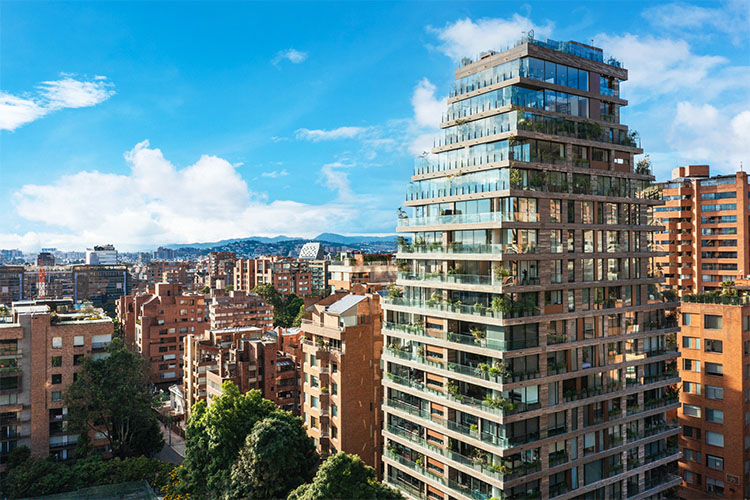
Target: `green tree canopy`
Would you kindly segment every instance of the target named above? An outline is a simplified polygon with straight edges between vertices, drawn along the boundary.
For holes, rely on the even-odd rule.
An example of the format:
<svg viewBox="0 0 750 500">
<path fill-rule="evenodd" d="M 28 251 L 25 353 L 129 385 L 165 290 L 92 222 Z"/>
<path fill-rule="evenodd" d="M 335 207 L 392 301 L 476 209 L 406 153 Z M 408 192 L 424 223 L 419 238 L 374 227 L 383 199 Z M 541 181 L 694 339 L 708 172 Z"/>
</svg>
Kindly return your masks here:
<svg viewBox="0 0 750 500">
<path fill-rule="evenodd" d="M 84 358 L 82 369 L 65 394 L 65 401 L 68 408 L 71 429 L 84 433 L 92 430 L 104 432 L 114 456 L 121 457 L 141 455 L 152 456 L 163 447 L 164 441 L 154 408 L 154 400 L 149 388 L 148 370 L 145 360 L 126 348 L 121 339 L 114 338 L 108 349 L 108 356 L 100 359 Z M 81 443 L 88 443 L 85 438 Z"/>
<path fill-rule="evenodd" d="M 264 283 L 255 286 L 251 291 L 251 293 L 255 293 L 261 297 L 267 302 L 274 306 L 275 308 L 282 304 L 282 297 L 272 284 Z"/>
<path fill-rule="evenodd" d="M 278 326 L 286 328 L 297 326 L 295 323 L 300 313 L 301 308 L 304 307 L 304 299 L 291 292 L 285 299 L 271 284 L 259 284 L 250 291 L 260 296 L 274 307 L 274 326 Z"/>
<path fill-rule="evenodd" d="M 348 499 L 406 500 L 399 492 L 377 481 L 375 469 L 366 465 L 358 456 L 339 452 L 325 460 L 318 470 L 312 482 L 300 486 L 289 494 L 288 500 L 313 500 Z"/>
<path fill-rule="evenodd" d="M 164 488 L 175 465 L 142 456 L 123 459 L 116 458 L 105 461 L 98 455 L 93 455 L 77 461 L 73 465 L 57 462 L 53 459 L 27 459 L 18 463 L 8 470 L 3 482 L 3 494 L 11 498 L 34 497 L 67 492 L 86 487 L 134 481 L 146 480 L 157 490 Z"/>
<path fill-rule="evenodd" d="M 291 490 L 312 478 L 319 459 L 313 440 L 307 436 L 302 420 L 287 413 L 273 416 L 258 422 L 248 436 L 235 464 L 232 468 L 230 483 L 225 495 L 225 499 L 238 500 L 249 498 L 269 499 L 285 498 Z"/>
<path fill-rule="evenodd" d="M 261 397 L 260 391 L 252 390 L 242 395 L 236 385 L 228 381 L 222 384 L 222 394 L 214 398 L 208 407 L 204 401 L 200 401 L 193 406 L 192 414 L 187 424 L 185 465 L 180 470 L 180 482 L 177 489 L 182 493 L 190 493 L 192 498 L 214 497 L 224 490 L 229 480 L 230 470 L 247 436 L 257 422 L 271 415 L 282 412 L 274 403 Z"/>
</svg>

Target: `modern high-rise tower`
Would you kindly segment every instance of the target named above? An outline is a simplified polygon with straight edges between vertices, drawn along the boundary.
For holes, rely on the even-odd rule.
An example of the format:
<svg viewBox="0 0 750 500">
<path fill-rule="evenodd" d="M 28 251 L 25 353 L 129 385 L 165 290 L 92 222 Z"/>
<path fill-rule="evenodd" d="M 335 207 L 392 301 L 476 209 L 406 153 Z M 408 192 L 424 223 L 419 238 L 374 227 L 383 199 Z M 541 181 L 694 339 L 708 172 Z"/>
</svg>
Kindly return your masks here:
<svg viewBox="0 0 750 500">
<path fill-rule="evenodd" d="M 488 53 L 475 61 L 462 61 L 442 125 L 443 135 L 432 151 L 419 159 L 404 203 L 412 212 L 400 214 L 398 231 L 412 235 L 398 247 L 400 291 L 392 287 L 384 301 L 384 480 L 411 498 L 450 499 L 615 498 L 661 498 L 678 483 L 677 427 L 666 415 L 678 407 L 674 304 L 657 292 L 659 278 L 648 276 L 649 262 L 656 254 L 648 245 L 648 206 L 661 202 L 645 195 L 653 178 L 644 166 L 634 166 L 634 155 L 642 153 L 635 134 L 620 122 L 620 108 L 628 103 L 619 96 L 619 83 L 627 79 L 627 71 L 597 48 L 574 42 L 540 41 L 527 37 L 508 50 Z"/>
</svg>

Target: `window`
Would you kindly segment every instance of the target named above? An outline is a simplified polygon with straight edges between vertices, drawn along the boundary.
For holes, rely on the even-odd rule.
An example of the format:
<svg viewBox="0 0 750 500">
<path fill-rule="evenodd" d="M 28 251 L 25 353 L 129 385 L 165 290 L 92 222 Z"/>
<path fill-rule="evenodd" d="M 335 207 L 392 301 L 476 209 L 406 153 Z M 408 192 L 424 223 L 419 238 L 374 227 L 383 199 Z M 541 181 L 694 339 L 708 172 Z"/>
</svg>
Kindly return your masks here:
<svg viewBox="0 0 750 500">
<path fill-rule="evenodd" d="M 76 366 L 82 364 L 84 355 L 82 354 L 75 354 L 73 357 L 73 365 Z"/>
<path fill-rule="evenodd" d="M 331 394 L 333 395 L 337 395 L 337 384 L 332 382 L 331 385 Z"/>
<path fill-rule="evenodd" d="M 79 347 L 84 345 L 84 336 L 74 336 L 74 344 L 73 342 L 74 347 Z"/>
<path fill-rule="evenodd" d="M 706 408 L 705 411 L 705 417 L 706 421 L 710 422 L 723 424 L 724 420 L 723 415 L 723 411 L 714 409 Z"/>
<path fill-rule="evenodd" d="M 338 437 L 338 432 L 337 427 L 333 426 L 331 426 L 331 436 L 333 439 L 337 439 Z"/>
<path fill-rule="evenodd" d="M 52 348 L 54 349 L 58 349 L 62 348 L 62 337 L 53 337 L 52 340 Z"/>
<path fill-rule="evenodd" d="M 710 477 L 706 477 L 706 491 L 710 493 L 718 494 L 723 495 L 724 491 L 724 485 L 723 481 L 715 479 Z"/>
<path fill-rule="evenodd" d="M 700 361 L 696 360 L 687 359 L 683 359 L 683 366 L 684 370 L 689 371 L 694 371 L 698 373 L 700 373 Z"/>
<path fill-rule="evenodd" d="M 723 353 L 723 343 L 721 340 L 717 340 L 705 339 L 705 352 L 718 353 Z"/>
<path fill-rule="evenodd" d="M 706 398 L 716 400 L 723 400 L 723 387 L 714 386 L 710 385 L 706 385 Z"/>
<path fill-rule="evenodd" d="M 718 315 L 712 315 L 706 314 L 704 317 L 704 328 L 709 329 L 715 329 L 722 330 L 722 316 Z"/>
<path fill-rule="evenodd" d="M 701 340 L 699 338 L 691 337 L 683 337 L 683 341 L 682 344 L 683 348 L 694 349 L 698 349 L 700 344 L 699 340 Z"/>
<path fill-rule="evenodd" d="M 338 409 L 337 405 L 331 405 L 331 414 L 333 417 L 337 417 L 338 415 Z"/>
<path fill-rule="evenodd" d="M 714 363 L 706 362 L 705 365 L 706 370 L 705 370 L 707 374 L 717 376 L 723 376 L 723 365 L 718 363 Z"/>
<path fill-rule="evenodd" d="M 683 427 L 683 436 L 688 438 L 699 439 L 701 438 L 701 430 L 702 429 L 694 427 L 685 425 Z"/>
<path fill-rule="evenodd" d="M 53 356 L 51 359 L 52 366 L 54 367 L 58 367 L 62 366 L 62 356 Z"/>
<path fill-rule="evenodd" d="M 686 461 L 701 462 L 701 452 L 685 448 L 684 447 L 683 452 L 683 456 Z"/>
<path fill-rule="evenodd" d="M 724 438 L 723 434 L 718 433 L 710 431 L 705 431 L 705 437 L 706 443 L 713 446 L 722 447 L 724 446 Z"/>
<path fill-rule="evenodd" d="M 51 393 L 51 397 L 53 402 L 57 402 L 62 400 L 62 392 L 58 391 L 54 391 Z"/>
<path fill-rule="evenodd" d="M 683 413 L 688 416 L 699 418 L 701 417 L 701 408 L 700 406 L 685 404 L 683 406 Z"/>
<path fill-rule="evenodd" d="M 51 377 L 51 384 L 55 385 L 63 383 L 62 382 L 62 375 L 60 374 L 52 374 Z"/>
<path fill-rule="evenodd" d="M 691 324 L 691 314 L 689 313 L 683 313 L 682 316 L 682 324 L 686 326 L 690 326 Z"/>
<path fill-rule="evenodd" d="M 683 392 L 686 393 L 698 395 L 702 394 L 701 393 L 701 385 L 700 383 L 690 382 L 683 382 Z"/>
</svg>

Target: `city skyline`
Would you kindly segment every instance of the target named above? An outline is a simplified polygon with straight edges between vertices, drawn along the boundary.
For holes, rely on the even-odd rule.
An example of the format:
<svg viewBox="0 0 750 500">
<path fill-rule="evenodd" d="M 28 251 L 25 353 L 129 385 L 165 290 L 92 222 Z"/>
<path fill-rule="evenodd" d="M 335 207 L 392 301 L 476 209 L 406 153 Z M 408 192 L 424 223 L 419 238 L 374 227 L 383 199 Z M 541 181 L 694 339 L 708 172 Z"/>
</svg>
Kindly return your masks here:
<svg viewBox="0 0 750 500">
<path fill-rule="evenodd" d="M 537 38 L 592 41 L 632 70 L 621 92 L 629 102 L 622 119 L 640 133 L 643 150 L 651 155 L 657 180 L 667 180 L 674 166 L 709 162 L 716 173 L 732 173 L 749 151 L 747 39 L 740 34 L 748 15 L 741 2 L 649 4 L 641 1 L 623 4 L 615 17 L 591 3 L 565 5 L 537 2 L 521 5 L 501 4 L 295 4 L 295 16 L 282 16 L 283 7 L 271 4 L 190 5 L 154 4 L 3 4 L 3 55 L 0 97 L 0 209 L 9 214 L 0 225 L 0 247 L 33 251 L 46 246 L 70 251 L 109 241 L 125 252 L 166 244 L 285 234 L 308 237 L 327 231 L 348 234 L 393 234 L 397 208 L 403 204 L 403 180 L 412 171 L 413 157 L 431 148 L 458 61 L 489 49 L 502 49 L 533 28 Z"/>
</svg>

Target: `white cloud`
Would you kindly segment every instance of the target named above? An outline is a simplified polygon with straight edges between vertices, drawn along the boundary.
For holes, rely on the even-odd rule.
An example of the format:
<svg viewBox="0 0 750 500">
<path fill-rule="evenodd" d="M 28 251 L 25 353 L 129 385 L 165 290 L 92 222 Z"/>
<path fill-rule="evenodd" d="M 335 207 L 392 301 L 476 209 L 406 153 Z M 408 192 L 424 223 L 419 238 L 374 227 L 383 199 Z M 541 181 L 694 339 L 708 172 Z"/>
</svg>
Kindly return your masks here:
<svg viewBox="0 0 750 500">
<path fill-rule="evenodd" d="M 736 105 L 723 109 L 719 109 L 709 104 L 696 104 L 689 102 L 679 102 L 668 138 L 669 144 L 684 163 L 699 164 L 707 163 L 722 172 L 731 173 L 739 171 L 741 161 L 746 166 L 750 165 L 750 110 L 738 111 Z"/>
<path fill-rule="evenodd" d="M 278 52 L 272 61 L 272 64 L 277 65 L 284 60 L 288 60 L 290 62 L 294 64 L 299 64 L 303 62 L 307 59 L 308 55 L 306 52 L 299 51 L 295 49 L 292 48 L 284 50 Z"/>
<path fill-rule="evenodd" d="M 264 177 L 274 178 L 283 177 L 288 175 L 288 171 L 284 169 L 285 170 L 279 170 L 281 171 L 276 170 L 268 172 L 263 172 L 261 175 Z"/>
<path fill-rule="evenodd" d="M 321 174 L 323 178 L 323 184 L 330 190 L 337 192 L 339 201 L 346 202 L 353 202 L 355 197 L 350 185 L 348 174 L 340 169 L 352 168 L 355 165 L 339 161 L 326 164 L 321 168 Z"/>
<path fill-rule="evenodd" d="M 678 3 L 658 4 L 643 11 L 642 15 L 649 23 L 662 29 L 677 30 L 689 35 L 706 36 L 710 30 L 715 31 L 727 36 L 736 46 L 746 41 L 747 28 L 750 23 L 750 10 L 745 1 L 737 0 L 733 1 L 717 3 L 718 7 L 714 8 Z"/>
<path fill-rule="evenodd" d="M 15 194 L 14 203 L 18 216 L 26 220 L 45 224 L 53 229 L 44 233 L 0 234 L 0 247 L 15 246 L 58 246 L 62 248 L 79 247 L 103 241 L 118 241 L 125 248 L 136 248 L 169 242 L 211 241 L 252 235 L 274 235 L 282 233 L 312 236 L 323 231 L 344 231 L 358 212 L 343 202 L 346 184 L 341 184 L 339 200 L 316 205 L 283 200 L 265 202 L 262 196 L 252 193 L 233 165 L 220 157 L 204 155 L 193 165 L 179 169 L 164 157 L 159 149 L 151 148 L 146 140 L 124 155 L 131 171 L 125 175 L 88 171 L 61 177 L 48 184 L 25 185 Z"/>
<path fill-rule="evenodd" d="M 447 98 L 438 98 L 435 96 L 436 88 L 427 78 L 423 78 L 415 88 L 411 99 L 411 103 L 414 109 L 416 123 L 421 126 L 434 128 L 439 126 L 447 105 Z"/>
<path fill-rule="evenodd" d="M 350 139 L 361 135 L 369 129 L 365 127 L 343 126 L 338 128 L 330 130 L 301 128 L 296 131 L 296 135 L 297 139 L 310 140 L 308 141 L 317 142 L 327 140 Z"/>
<path fill-rule="evenodd" d="M 33 121 L 45 115 L 48 111 L 33 100 L 21 98 L 0 91 L 0 130 L 13 130 L 25 124 Z"/>
<path fill-rule="evenodd" d="M 409 135 L 410 139 L 408 150 L 412 155 L 420 155 L 431 150 L 440 132 L 439 126 L 442 120 L 442 116 L 446 109 L 447 103 L 447 97 L 436 97 L 436 87 L 427 78 L 423 78 L 415 87 L 412 95 L 411 102 L 414 113 L 414 117 L 410 126 Z"/>
<path fill-rule="evenodd" d="M 428 31 L 434 33 L 443 43 L 437 48 L 451 59 L 459 60 L 465 57 L 473 58 L 488 50 L 503 50 L 511 44 L 533 29 L 537 38 L 549 37 L 554 25 L 550 22 L 543 25 L 536 24 L 528 18 L 515 13 L 510 19 L 495 18 L 486 18 L 475 21 L 469 18 L 462 19 L 451 23 L 447 23 L 443 28 L 427 27 Z"/>
<path fill-rule="evenodd" d="M 107 81 L 105 77 L 97 76 L 90 81 L 76 79 L 69 75 L 65 75 L 63 79 L 52 81 L 46 81 L 38 85 L 35 92 L 24 97 L 20 97 L 0 91 L 0 130 L 13 130 L 25 124 L 36 120 L 52 112 L 66 108 L 78 108 L 94 106 L 109 99 L 115 92 L 112 88 L 112 84 Z"/>
<path fill-rule="evenodd" d="M 595 38 L 595 43 L 620 60 L 629 72 L 625 96 L 633 102 L 645 101 L 665 95 L 670 95 L 679 90 L 691 88 L 704 88 L 707 82 L 716 78 L 717 68 L 726 64 L 727 60 L 720 56 L 699 55 L 692 52 L 690 45 L 685 40 L 669 38 L 656 38 L 652 36 L 641 36 L 632 34 L 618 35 L 599 34 Z"/>
</svg>

